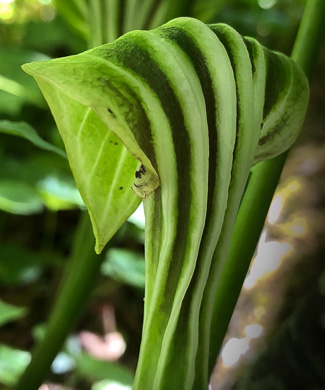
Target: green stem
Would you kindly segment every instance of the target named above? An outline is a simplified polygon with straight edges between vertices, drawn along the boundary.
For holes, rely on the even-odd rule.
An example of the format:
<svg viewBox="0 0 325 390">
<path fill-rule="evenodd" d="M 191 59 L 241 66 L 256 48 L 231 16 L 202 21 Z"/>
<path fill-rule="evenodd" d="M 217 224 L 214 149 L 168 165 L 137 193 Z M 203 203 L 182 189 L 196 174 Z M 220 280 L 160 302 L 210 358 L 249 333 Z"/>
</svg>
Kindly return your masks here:
<svg viewBox="0 0 325 390">
<path fill-rule="evenodd" d="M 85 8 L 86 4 L 84 0 L 80 1 L 76 0 L 71 1 L 59 0 L 55 0 L 55 5 L 56 9 L 68 23 L 71 26 L 86 40 L 89 33 L 88 27 L 85 21 L 84 16 Z"/>
<path fill-rule="evenodd" d="M 51 365 L 67 336 L 72 329 L 80 315 L 84 307 L 90 292 L 98 275 L 103 256 L 96 255 L 94 251 L 94 246 L 95 242 L 88 214 L 83 212 L 81 218 L 75 237 L 71 258 L 65 273 L 58 297 L 47 325 L 45 337 L 36 347 L 32 355 L 32 360 L 14 388 L 16 390 L 37 390 L 42 383 L 46 374 L 50 369 Z"/>
<path fill-rule="evenodd" d="M 75 8 L 77 9 L 84 20 L 86 20 L 87 16 L 87 4 L 85 0 L 72 0 L 71 2 L 73 3 Z"/>
<path fill-rule="evenodd" d="M 318 62 L 320 48 L 324 38 L 325 28 L 325 0 L 308 0 L 306 5 L 305 10 L 297 35 L 291 55 L 292 59 L 303 69 L 309 80 L 311 80 L 314 70 Z"/>
<path fill-rule="evenodd" d="M 104 43 L 103 41 L 102 12 L 103 11 L 102 7 L 101 0 L 90 0 L 89 6 L 89 10 L 88 20 L 89 28 L 91 32 L 89 35 L 88 47 L 91 48 L 98 46 Z"/>
<path fill-rule="evenodd" d="M 286 152 L 274 159 L 262 162 L 252 169 L 252 173 L 237 217 L 228 254 L 215 297 L 211 327 L 211 332 L 209 366 L 209 373 L 211 374 L 236 303 L 252 257 L 256 247 L 271 201 L 279 180 L 287 155 Z M 325 0 L 308 0 L 293 49 L 292 57 L 302 68 L 310 79 L 316 63 L 325 28 Z"/>
<path fill-rule="evenodd" d="M 111 42 L 118 38 L 119 36 L 119 22 L 120 18 L 119 5 L 118 0 L 112 0 L 107 3 L 107 13 L 108 17 L 107 22 L 107 42 Z"/>
</svg>

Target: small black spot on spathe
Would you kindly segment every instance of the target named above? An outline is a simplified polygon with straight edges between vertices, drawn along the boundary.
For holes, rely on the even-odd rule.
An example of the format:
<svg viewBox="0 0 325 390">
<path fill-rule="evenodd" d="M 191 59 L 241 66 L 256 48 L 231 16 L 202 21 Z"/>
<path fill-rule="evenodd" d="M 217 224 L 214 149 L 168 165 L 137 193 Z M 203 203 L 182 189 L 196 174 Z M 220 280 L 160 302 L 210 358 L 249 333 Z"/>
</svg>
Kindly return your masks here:
<svg viewBox="0 0 325 390">
<path fill-rule="evenodd" d="M 113 111 L 109 108 L 107 108 L 107 111 L 114 117 L 112 118 L 116 118 L 116 116 Z"/>
<path fill-rule="evenodd" d="M 119 186 L 119 190 L 123 190 L 123 189 L 122 185 L 120 188 Z"/>
<path fill-rule="evenodd" d="M 114 145 L 118 145 L 117 141 L 116 143 L 115 141 Z"/>
</svg>

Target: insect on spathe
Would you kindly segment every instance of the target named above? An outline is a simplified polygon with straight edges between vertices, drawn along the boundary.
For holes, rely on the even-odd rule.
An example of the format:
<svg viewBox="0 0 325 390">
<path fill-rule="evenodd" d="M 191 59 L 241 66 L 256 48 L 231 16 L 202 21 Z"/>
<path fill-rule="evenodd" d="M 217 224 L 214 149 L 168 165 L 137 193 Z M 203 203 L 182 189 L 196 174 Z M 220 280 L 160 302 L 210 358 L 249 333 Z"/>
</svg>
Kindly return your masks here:
<svg viewBox="0 0 325 390">
<path fill-rule="evenodd" d="M 159 182 L 156 175 L 148 170 L 142 163 L 140 163 L 135 173 L 135 180 L 132 186 L 132 188 L 136 195 L 143 199 L 147 198 L 157 187 L 159 184 Z"/>
</svg>

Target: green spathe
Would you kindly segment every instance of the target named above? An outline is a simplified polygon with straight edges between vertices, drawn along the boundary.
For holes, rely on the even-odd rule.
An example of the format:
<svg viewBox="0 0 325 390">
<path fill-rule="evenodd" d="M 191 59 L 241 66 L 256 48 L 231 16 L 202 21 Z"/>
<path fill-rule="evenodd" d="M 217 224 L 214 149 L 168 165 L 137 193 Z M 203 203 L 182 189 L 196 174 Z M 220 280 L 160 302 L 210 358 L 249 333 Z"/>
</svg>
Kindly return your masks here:
<svg viewBox="0 0 325 390">
<path fill-rule="evenodd" d="M 134 389 L 149 390 L 164 390 L 175 388 L 184 390 L 208 388 L 209 342 L 212 304 L 218 278 L 223 268 L 235 219 L 251 166 L 259 161 L 276 156 L 289 148 L 298 135 L 306 110 L 308 99 L 308 84 L 302 72 L 289 58 L 266 49 L 253 39 L 244 39 L 232 28 L 222 24 L 208 26 L 192 18 L 178 18 L 153 31 L 134 31 L 113 42 L 78 55 L 46 62 L 26 64 L 23 69 L 35 77 L 51 108 L 65 143 L 69 159 L 77 184 L 91 215 L 99 250 L 138 203 L 131 189 L 138 161 L 145 167 L 136 173 L 150 176 L 150 194 L 144 201 L 146 220 L 146 293 L 143 337 Z M 134 184 L 147 186 L 146 179 Z M 118 191 L 122 186 L 124 197 Z"/>
<path fill-rule="evenodd" d="M 65 78 L 58 75 L 66 75 L 65 66 L 52 67 L 53 76 L 42 73 L 43 66 L 38 62 L 22 66 L 25 70 L 34 75 L 50 107 L 64 142 L 70 163 L 77 185 L 90 214 L 96 239 L 96 251 L 99 253 L 121 225 L 139 205 L 140 201 L 131 188 L 138 161 L 129 153 L 121 142 L 107 127 L 95 113 L 90 106 L 79 102 L 78 98 L 79 92 L 77 87 L 75 93 L 70 96 L 62 88 L 66 82 Z M 44 70 L 53 63 L 49 62 L 44 63 Z M 38 70 L 31 70 L 35 64 Z M 75 73 L 72 66 L 71 71 Z"/>
</svg>

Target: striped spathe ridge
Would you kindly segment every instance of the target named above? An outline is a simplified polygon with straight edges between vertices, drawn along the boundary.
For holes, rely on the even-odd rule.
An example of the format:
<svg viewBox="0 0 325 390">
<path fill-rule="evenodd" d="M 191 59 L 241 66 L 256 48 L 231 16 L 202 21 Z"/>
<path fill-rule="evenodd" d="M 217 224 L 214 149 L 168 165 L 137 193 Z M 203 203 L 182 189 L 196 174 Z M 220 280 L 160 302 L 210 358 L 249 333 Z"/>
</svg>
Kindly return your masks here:
<svg viewBox="0 0 325 390">
<path fill-rule="evenodd" d="M 58 64 L 66 70 L 57 86 L 69 96 L 73 96 L 81 103 L 92 108 L 97 115 L 139 161 L 134 184 L 136 193 L 144 199 L 146 222 L 145 234 L 146 273 L 145 309 L 141 349 L 133 390 L 207 389 L 211 364 L 209 360 L 210 339 L 213 298 L 225 260 L 232 230 L 251 166 L 264 159 L 274 157 L 289 148 L 296 138 L 305 114 L 308 97 L 308 86 L 304 75 L 290 59 L 281 54 L 269 51 L 253 39 L 241 37 L 233 28 L 223 24 L 207 25 L 192 18 L 178 18 L 153 31 L 133 31 L 113 42 L 71 57 L 50 61 L 49 68 Z M 84 88 L 90 82 L 93 88 Z M 46 69 L 41 77 L 46 78 Z"/>
</svg>

